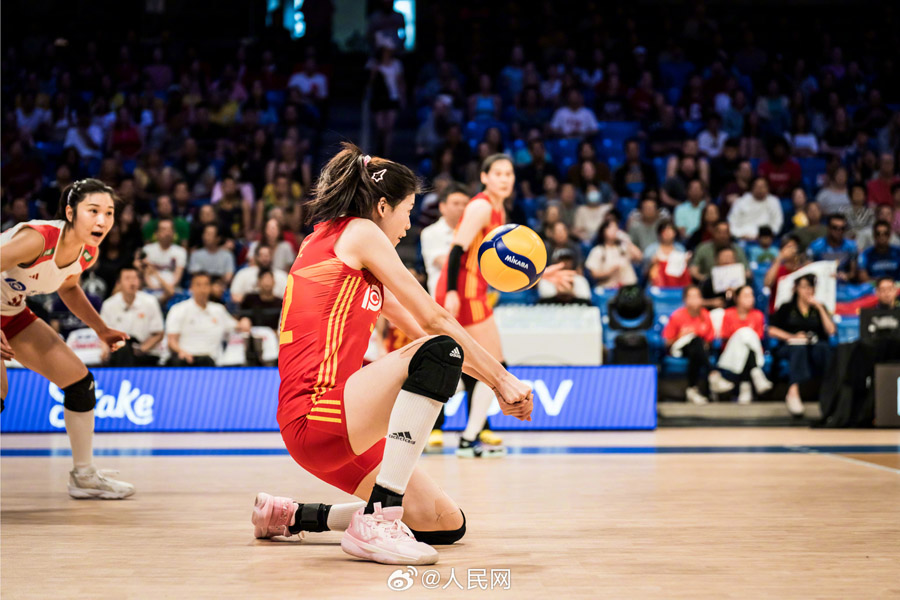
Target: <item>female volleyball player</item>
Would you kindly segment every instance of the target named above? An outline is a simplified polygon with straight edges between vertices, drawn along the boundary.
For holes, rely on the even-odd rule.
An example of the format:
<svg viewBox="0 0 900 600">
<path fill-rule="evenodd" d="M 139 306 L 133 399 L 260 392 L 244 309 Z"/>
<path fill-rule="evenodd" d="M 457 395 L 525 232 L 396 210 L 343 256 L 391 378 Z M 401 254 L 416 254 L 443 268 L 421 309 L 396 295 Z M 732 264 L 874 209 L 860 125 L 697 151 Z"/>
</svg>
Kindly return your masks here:
<svg viewBox="0 0 900 600">
<path fill-rule="evenodd" d="M 512 195 L 515 181 L 514 167 L 509 155 L 495 154 L 485 158 L 481 168 L 481 182 L 486 188 L 469 201 L 455 230 L 449 255 L 442 270 L 436 289 L 436 300 L 464 327 L 466 331 L 496 359 L 504 365 L 499 331 L 487 299 L 487 284 L 480 272 L 478 262 L 478 246 L 490 231 L 504 224 L 506 220 L 504 201 Z M 487 421 L 487 414 L 494 397 L 488 386 L 463 376 L 470 400 L 467 424 L 460 437 L 457 455 L 466 458 L 503 456 L 506 452 L 497 439 L 479 439 Z M 493 442 L 482 445 L 482 441 Z"/>
<path fill-rule="evenodd" d="M 96 262 L 99 245 L 114 224 L 114 191 L 98 179 L 83 179 L 72 184 L 63 190 L 56 221 L 31 221 L 20 224 L 0 235 L 0 260 L 2 275 L 0 286 L 0 334 L 2 338 L 2 398 L 7 397 L 8 385 L 5 361 L 15 359 L 28 368 L 50 380 L 64 392 L 64 420 L 72 448 L 74 468 L 70 473 L 68 492 L 74 498 L 122 499 L 135 493 L 133 485 L 109 477 L 110 472 L 97 470 L 93 463 L 92 445 L 94 426 L 95 391 L 93 377 L 82 362 L 51 327 L 39 319 L 25 304 L 26 296 L 56 292 L 73 314 L 97 332 L 101 340 L 113 350 L 128 337 L 125 333 L 110 329 L 92 306 L 79 285 L 80 274 Z"/>
<path fill-rule="evenodd" d="M 409 228 L 418 180 L 408 168 L 383 158 L 363 156 L 355 146 L 348 144 L 324 167 L 309 207 L 311 221 L 318 223 L 301 247 L 290 274 L 284 301 L 280 338 L 279 368 L 281 379 L 277 417 L 286 446 L 297 463 L 322 480 L 368 501 L 341 505 L 299 504 L 288 498 L 258 494 L 252 518 L 257 538 L 290 535 L 306 531 L 345 530 L 341 546 L 350 555 L 387 564 L 432 564 L 438 553 L 428 544 L 453 543 L 465 533 L 465 519 L 460 509 L 416 464 L 439 410 L 455 391 L 462 370 L 485 382 L 497 393 L 503 413 L 528 421 L 533 404 L 530 388 L 510 374 L 442 308 L 428 294 L 405 267 L 394 248 Z M 375 321 L 381 312 L 415 341 L 361 369 L 361 365 Z"/>
</svg>

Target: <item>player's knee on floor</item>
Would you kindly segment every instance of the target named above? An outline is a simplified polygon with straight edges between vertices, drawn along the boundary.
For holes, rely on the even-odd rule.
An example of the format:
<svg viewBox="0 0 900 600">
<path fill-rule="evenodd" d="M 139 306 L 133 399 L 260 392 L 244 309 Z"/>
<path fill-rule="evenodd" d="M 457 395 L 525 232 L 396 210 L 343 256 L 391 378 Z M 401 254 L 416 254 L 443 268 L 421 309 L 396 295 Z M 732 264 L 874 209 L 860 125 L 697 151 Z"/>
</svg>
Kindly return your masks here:
<svg viewBox="0 0 900 600">
<path fill-rule="evenodd" d="M 440 335 L 425 341 L 420 345 L 410 361 L 408 371 L 408 376 L 401 388 L 412 393 L 428 397 L 441 402 L 445 402 L 455 393 L 461 373 L 464 358 L 461 346 L 450 337 L 445 335 Z"/>
<path fill-rule="evenodd" d="M 86 376 L 75 383 L 63 388 L 64 396 L 64 408 L 76 412 L 88 412 L 94 409 L 96 402 L 95 387 L 93 375 L 89 372 Z"/>
<path fill-rule="evenodd" d="M 429 531 L 421 531 L 411 530 L 415 536 L 416 540 L 431 545 L 447 545 L 452 544 L 461 539 L 466 534 L 466 520 L 464 514 L 460 508 L 460 513 L 463 519 L 463 522 L 460 528 L 453 530 Z"/>
</svg>

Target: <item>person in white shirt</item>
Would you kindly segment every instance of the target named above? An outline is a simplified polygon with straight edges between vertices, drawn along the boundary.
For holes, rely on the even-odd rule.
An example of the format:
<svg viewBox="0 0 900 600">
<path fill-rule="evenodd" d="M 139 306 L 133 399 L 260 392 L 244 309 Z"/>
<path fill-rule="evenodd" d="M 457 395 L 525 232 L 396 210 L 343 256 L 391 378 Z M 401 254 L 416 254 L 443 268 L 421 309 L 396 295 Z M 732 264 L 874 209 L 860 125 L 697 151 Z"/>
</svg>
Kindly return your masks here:
<svg viewBox="0 0 900 600">
<path fill-rule="evenodd" d="M 209 301 L 211 289 L 211 281 L 208 274 L 200 272 L 193 274 L 190 287 L 191 298 L 174 305 L 169 312 L 166 322 L 166 330 L 168 345 L 171 355 L 167 364 L 171 366 L 215 366 L 217 357 L 221 354 L 227 336 L 237 329 L 237 322 L 222 304 Z"/>
<path fill-rule="evenodd" d="M 83 159 L 99 159 L 103 157 L 104 137 L 103 129 L 99 126 L 91 123 L 90 115 L 86 109 L 79 112 L 77 115 L 75 126 L 68 127 L 63 144 L 64 148 L 73 147 L 77 150 Z"/>
<path fill-rule="evenodd" d="M 34 92 L 28 92 L 24 94 L 21 106 L 15 110 L 16 123 L 19 129 L 26 133 L 30 136 L 35 134 L 40 128 L 50 123 L 52 114 L 49 110 L 36 106 L 36 100 Z"/>
<path fill-rule="evenodd" d="M 138 272 L 132 265 L 121 268 L 118 280 L 118 292 L 103 302 L 100 313 L 102 319 L 113 327 L 129 334 L 130 338 L 122 349 L 109 355 L 108 366 L 122 367 L 133 366 L 151 366 L 159 364 L 162 348 L 161 342 L 164 334 L 164 321 L 159 302 L 154 296 L 140 290 L 141 282 Z"/>
<path fill-rule="evenodd" d="M 314 58 L 310 57 L 305 59 L 303 70 L 293 74 L 288 81 L 288 88 L 293 88 L 298 90 L 304 98 L 316 102 L 323 101 L 328 98 L 328 83 L 326 78 L 322 73 L 318 72 L 316 62 Z"/>
<path fill-rule="evenodd" d="M 712 113 L 707 122 L 707 128 L 700 132 L 697 139 L 698 147 L 701 153 L 710 158 L 718 157 L 722 152 L 725 142 L 728 138 L 728 134 L 724 131 L 720 129 L 721 123 L 721 117 L 716 113 Z"/>
<path fill-rule="evenodd" d="M 210 223 L 204 226 L 202 237 L 203 246 L 191 253 L 188 270 L 191 274 L 202 271 L 217 277 L 221 277 L 226 285 L 230 283 L 234 274 L 235 266 L 234 256 L 230 251 L 220 245 L 219 224 Z"/>
<path fill-rule="evenodd" d="M 161 302 L 165 302 L 177 292 L 187 261 L 187 252 L 182 246 L 174 244 L 175 234 L 174 224 L 171 218 L 160 218 L 157 224 L 156 242 L 144 246 L 139 256 L 136 266 L 142 272 L 148 292 L 160 298 Z"/>
<path fill-rule="evenodd" d="M 593 111 L 583 105 L 583 97 L 578 89 L 571 89 L 567 97 L 568 101 L 567 105 L 557 109 L 553 116 L 550 127 L 554 134 L 563 137 L 589 137 L 595 134 L 599 128 L 597 120 Z"/>
<path fill-rule="evenodd" d="M 274 293 L 278 298 L 283 298 L 287 283 L 288 276 L 285 271 L 273 268 L 273 257 L 271 247 L 259 243 L 255 250 L 253 260 L 254 264 L 243 268 L 236 272 L 231 282 L 230 291 L 233 303 L 240 304 L 246 294 L 258 292 L 258 277 L 260 269 L 267 269 L 271 270 L 275 280 Z"/>
<path fill-rule="evenodd" d="M 537 288 L 541 303 L 565 303 L 590 304 L 591 296 L 591 289 L 587 278 L 575 271 L 575 257 L 571 250 L 564 248 L 558 248 L 550 258 L 550 264 L 563 263 L 563 269 L 571 272 L 571 278 L 567 277 L 551 282 L 543 279 L 539 280 Z"/>
<path fill-rule="evenodd" d="M 436 222 L 424 228 L 420 234 L 420 245 L 426 271 L 428 292 L 434 296 L 437 283 L 445 261 L 452 245 L 453 233 L 469 200 L 469 195 L 465 185 L 457 182 L 450 182 L 439 197 L 439 209 L 441 216 Z"/>
<path fill-rule="evenodd" d="M 759 227 L 766 225 L 770 227 L 774 234 L 778 235 L 782 228 L 784 220 L 783 213 L 780 201 L 775 196 L 770 194 L 768 184 L 764 177 L 757 177 L 752 184 L 750 192 L 745 194 L 736 200 L 729 213 L 728 220 L 732 234 L 736 237 L 748 240 L 757 240 Z"/>
</svg>

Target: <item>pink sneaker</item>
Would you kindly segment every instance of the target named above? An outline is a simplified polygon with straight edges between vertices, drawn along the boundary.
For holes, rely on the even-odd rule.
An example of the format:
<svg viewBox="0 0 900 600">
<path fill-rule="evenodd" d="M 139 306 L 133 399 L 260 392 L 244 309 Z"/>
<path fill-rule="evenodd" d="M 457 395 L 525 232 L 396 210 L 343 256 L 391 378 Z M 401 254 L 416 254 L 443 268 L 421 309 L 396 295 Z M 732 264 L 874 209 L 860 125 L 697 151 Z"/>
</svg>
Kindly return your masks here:
<svg viewBox="0 0 900 600">
<path fill-rule="evenodd" d="M 254 533 L 256 538 L 261 539 L 279 536 L 289 537 L 293 535 L 288 528 L 296 508 L 291 498 L 274 496 L 261 492 L 257 495 L 251 519 L 254 526 Z M 302 532 L 298 535 L 303 538 Z"/>
<path fill-rule="evenodd" d="M 352 516 L 350 525 L 343 535 L 341 546 L 346 553 L 356 557 L 384 564 L 411 565 L 424 565 L 437 563 L 438 552 L 427 544 L 416 541 L 411 531 L 401 520 L 403 512 L 402 507 L 393 507 L 382 509 L 380 503 L 376 503 L 374 514 L 364 514 L 364 507 Z"/>
</svg>

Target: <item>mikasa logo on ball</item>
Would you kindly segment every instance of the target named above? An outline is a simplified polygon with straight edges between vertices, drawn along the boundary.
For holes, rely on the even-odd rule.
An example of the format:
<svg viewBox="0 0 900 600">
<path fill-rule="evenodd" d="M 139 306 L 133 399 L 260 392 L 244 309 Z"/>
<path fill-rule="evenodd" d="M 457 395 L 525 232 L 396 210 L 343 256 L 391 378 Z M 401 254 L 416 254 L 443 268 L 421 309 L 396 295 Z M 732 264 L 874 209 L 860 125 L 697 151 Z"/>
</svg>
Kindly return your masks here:
<svg viewBox="0 0 900 600">
<path fill-rule="evenodd" d="M 511 255 L 507 255 L 504 259 L 505 261 L 516 265 L 522 268 L 527 268 L 527 263 L 518 260 L 512 256 Z"/>
</svg>

